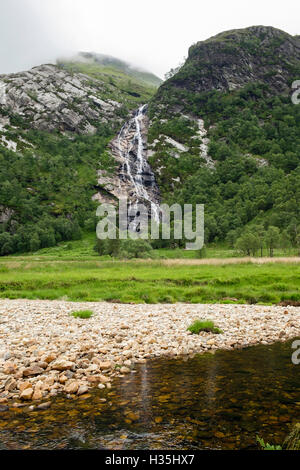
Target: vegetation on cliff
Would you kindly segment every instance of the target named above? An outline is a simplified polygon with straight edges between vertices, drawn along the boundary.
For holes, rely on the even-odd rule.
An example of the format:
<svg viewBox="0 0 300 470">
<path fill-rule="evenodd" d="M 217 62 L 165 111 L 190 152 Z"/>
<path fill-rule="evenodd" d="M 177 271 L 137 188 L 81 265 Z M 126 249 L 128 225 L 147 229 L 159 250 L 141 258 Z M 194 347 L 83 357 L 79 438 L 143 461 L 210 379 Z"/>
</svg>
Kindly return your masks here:
<svg viewBox="0 0 300 470">
<path fill-rule="evenodd" d="M 275 248 L 300 247 L 300 107 L 291 102 L 292 81 L 300 78 L 300 40 L 274 28 L 258 26 L 245 29 L 226 32 L 192 46 L 185 64 L 155 92 L 157 77 L 128 68 L 124 63 L 94 55 L 77 60 L 60 62 L 58 67 L 43 66 L 26 73 L 0 77 L 7 90 L 0 99 L 8 102 L 0 107 L 0 255 L 52 246 L 61 241 L 79 238 L 82 230 L 95 230 L 95 204 L 91 198 L 98 189 L 96 172 L 101 169 L 113 171 L 115 163 L 106 150 L 107 144 L 118 131 L 133 109 L 150 99 L 149 111 L 150 125 L 148 134 L 149 162 L 155 174 L 163 201 L 169 203 L 205 204 L 205 243 L 227 243 L 244 254 L 255 254 L 267 248 L 271 256 Z M 153 248 L 181 247 L 186 241 L 154 241 Z M 14 109 L 15 98 L 18 110 Z"/>
<path fill-rule="evenodd" d="M 287 243 L 299 244 L 300 220 L 300 107 L 293 104 L 290 97 L 292 80 L 300 77 L 300 44 L 298 40 L 274 28 L 255 27 L 247 29 L 225 33 L 191 47 L 186 64 L 160 88 L 150 105 L 149 111 L 151 122 L 149 133 L 149 143 L 152 150 L 150 162 L 155 173 L 164 200 L 170 203 L 205 203 L 206 221 L 206 242 L 229 240 L 234 243 L 241 235 L 246 226 L 249 230 L 260 224 L 266 232 L 269 226 L 274 226 L 286 234 Z M 208 143 L 208 154 L 214 162 L 214 168 L 208 166 L 200 149 L 203 142 L 197 131 L 197 119 L 204 120 Z M 174 149 L 165 145 L 165 138 L 171 138 L 186 148 L 174 158 Z"/>
<path fill-rule="evenodd" d="M 28 72 L 0 76 L 2 91 L 0 109 L 0 255 L 7 255 L 17 252 L 36 251 L 41 248 L 51 247 L 62 241 L 79 239 L 83 230 L 95 230 L 95 216 L 97 204 L 91 199 L 99 189 L 96 172 L 103 170 L 110 173 L 116 164 L 107 151 L 107 144 L 119 130 L 123 123 L 137 106 L 149 100 L 156 90 L 155 86 L 146 82 L 152 74 L 144 74 L 132 76 L 112 65 L 102 65 L 95 63 L 67 63 L 58 67 L 50 65 L 40 66 Z"/>
</svg>

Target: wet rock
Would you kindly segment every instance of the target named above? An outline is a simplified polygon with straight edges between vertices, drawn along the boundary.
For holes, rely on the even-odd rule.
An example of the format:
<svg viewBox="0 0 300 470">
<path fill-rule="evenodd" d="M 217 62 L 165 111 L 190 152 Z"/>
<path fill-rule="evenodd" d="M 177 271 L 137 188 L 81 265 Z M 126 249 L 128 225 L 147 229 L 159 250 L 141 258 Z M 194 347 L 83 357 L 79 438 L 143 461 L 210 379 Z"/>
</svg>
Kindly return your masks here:
<svg viewBox="0 0 300 470">
<path fill-rule="evenodd" d="M 32 398 L 34 392 L 32 388 L 27 388 L 21 392 L 20 397 L 23 400 L 30 401 Z"/>
<path fill-rule="evenodd" d="M 78 390 L 77 393 L 78 397 L 79 396 L 83 395 L 87 393 L 89 389 L 87 385 L 81 385 Z"/>
<path fill-rule="evenodd" d="M 140 413 L 136 413 L 131 411 L 126 413 L 126 418 L 127 418 L 132 421 L 138 421 L 140 417 L 139 414 Z"/>
<path fill-rule="evenodd" d="M 76 394 L 79 388 L 79 382 L 75 381 L 72 381 L 72 382 L 66 385 L 64 389 L 65 392 L 69 394 Z"/>
<path fill-rule="evenodd" d="M 39 410 L 46 410 L 50 408 L 51 406 L 51 402 L 46 402 L 41 404 L 40 404 L 36 407 L 38 411 Z"/>
</svg>

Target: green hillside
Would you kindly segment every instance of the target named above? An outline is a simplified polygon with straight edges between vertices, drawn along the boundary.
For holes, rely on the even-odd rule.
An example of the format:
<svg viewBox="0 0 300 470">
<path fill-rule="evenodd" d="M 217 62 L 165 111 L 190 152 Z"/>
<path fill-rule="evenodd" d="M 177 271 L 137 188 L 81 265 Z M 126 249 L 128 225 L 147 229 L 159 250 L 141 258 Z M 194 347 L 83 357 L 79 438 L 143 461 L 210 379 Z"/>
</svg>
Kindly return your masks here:
<svg viewBox="0 0 300 470">
<path fill-rule="evenodd" d="M 58 66 L 44 65 L 25 72 L 0 76 L 1 93 L 0 122 L 0 256 L 18 252 L 35 251 L 39 249 L 54 246 L 61 241 L 80 239 L 83 230 L 95 231 L 95 215 L 97 203 L 91 199 L 99 189 L 97 175 L 98 170 L 113 171 L 115 163 L 107 151 L 107 145 L 138 106 L 149 101 L 155 93 L 159 79 L 150 73 L 138 71 L 115 59 L 104 58 L 102 62 L 99 55 L 96 60 L 86 63 L 60 62 Z"/>
<path fill-rule="evenodd" d="M 148 85 L 158 88 L 162 84 L 162 79 L 161 79 L 152 73 L 136 67 L 124 61 L 114 57 L 102 54 L 90 53 L 82 52 L 79 54 L 79 58 L 83 58 L 85 61 L 89 61 L 103 67 L 102 68 L 104 74 L 107 69 L 121 72 L 134 78 L 138 81 L 143 82 Z"/>
<path fill-rule="evenodd" d="M 135 107 L 142 102 L 145 103 L 150 100 L 162 82 L 158 77 L 150 73 L 141 71 L 131 67 L 126 63 L 118 59 L 99 54 L 85 53 L 80 53 L 77 58 L 68 60 L 58 61 L 59 66 L 72 73 L 83 73 L 106 84 L 108 88 L 106 93 L 106 97 L 112 99 L 128 104 Z"/>
<path fill-rule="evenodd" d="M 241 30 L 229 31 L 191 46 L 186 63 L 157 90 L 157 77 L 140 71 L 117 59 L 94 54 L 83 54 L 75 60 L 60 61 L 58 66 L 41 66 L 24 73 L 0 76 L 1 93 L 0 120 L 0 254 L 5 255 L 51 247 L 62 241 L 80 238 L 82 231 L 95 230 L 95 204 L 91 197 L 101 189 L 97 179 L 97 170 L 115 171 L 115 162 L 107 152 L 107 145 L 138 106 L 149 101 L 150 124 L 148 131 L 149 162 L 155 174 L 163 202 L 205 204 L 205 243 L 229 244 L 248 254 L 256 253 L 263 246 L 277 245 L 281 248 L 300 247 L 300 107 L 291 102 L 292 82 L 300 77 L 300 40 L 276 28 L 257 26 Z M 181 247 L 184 241 L 173 241 L 153 242 L 155 248 Z M 250 239 L 252 249 L 245 248 Z"/>
<path fill-rule="evenodd" d="M 149 142 L 152 152 L 150 162 L 155 173 L 164 200 L 170 203 L 204 203 L 206 215 L 205 226 L 207 243 L 226 240 L 233 244 L 249 228 L 261 226 L 264 231 L 270 226 L 276 226 L 291 244 L 299 244 L 300 212 L 300 107 L 293 104 L 290 96 L 292 91 L 291 84 L 300 74 L 300 44 L 298 40 L 279 30 L 263 27 L 255 27 L 244 30 L 230 31 L 190 47 L 188 59 L 180 71 L 162 85 L 150 105 L 149 112 L 152 123 L 149 132 Z M 205 159 L 200 149 L 205 140 L 199 135 L 198 122 L 199 118 L 204 121 L 209 159 Z M 185 147 L 179 152 L 170 139 Z"/>
</svg>

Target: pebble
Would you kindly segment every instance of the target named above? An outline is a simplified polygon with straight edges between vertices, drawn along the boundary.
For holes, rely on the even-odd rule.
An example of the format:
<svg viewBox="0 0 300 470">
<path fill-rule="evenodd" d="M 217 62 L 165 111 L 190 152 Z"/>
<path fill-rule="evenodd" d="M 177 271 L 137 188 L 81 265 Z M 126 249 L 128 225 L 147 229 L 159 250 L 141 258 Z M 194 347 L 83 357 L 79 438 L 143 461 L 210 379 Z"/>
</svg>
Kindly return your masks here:
<svg viewBox="0 0 300 470">
<path fill-rule="evenodd" d="M 36 365 L 34 365 L 32 366 L 27 368 L 23 370 L 23 377 L 28 377 L 42 374 L 45 371 L 42 368 Z"/>
<path fill-rule="evenodd" d="M 78 390 L 77 393 L 78 397 L 79 396 L 83 395 L 87 393 L 89 389 L 87 385 L 81 385 Z"/>
<path fill-rule="evenodd" d="M 16 380 L 11 377 L 10 377 L 5 381 L 4 385 L 5 391 L 11 392 L 12 391 L 16 389 L 17 385 L 17 384 Z"/>
<path fill-rule="evenodd" d="M 21 392 L 20 397 L 23 400 L 30 401 L 32 399 L 33 395 L 34 392 L 32 388 L 27 388 Z"/>
<path fill-rule="evenodd" d="M 130 373 L 135 364 L 142 364 L 151 358 L 163 356 L 172 357 L 182 355 L 189 357 L 197 353 L 208 351 L 213 353 L 218 349 L 227 349 L 240 348 L 258 344 L 269 344 L 276 341 L 283 341 L 299 336 L 300 328 L 300 309 L 295 307 L 244 305 L 200 305 L 175 304 L 171 305 L 128 305 L 104 303 L 75 303 L 63 301 L 50 301 L 12 300 L 0 299 L 0 317 L 6 320 L 0 324 L 0 339 L 4 338 L 5 345 L 0 356 L 0 406 L 4 409 L 9 400 L 15 402 L 18 398 L 25 401 L 40 400 L 63 393 L 73 400 L 77 396 L 85 396 L 90 387 L 97 387 L 102 390 L 111 388 L 113 377 Z M 197 318 L 210 319 L 224 332 L 219 335 L 204 333 L 193 335 L 186 328 Z M 71 312 L 78 309 L 94 311 L 94 315 L 89 319 L 79 321 L 69 316 Z M 46 409 L 51 401 L 35 406 L 35 409 Z"/>
<path fill-rule="evenodd" d="M 51 406 L 51 402 L 46 402 L 44 403 L 43 403 L 37 406 L 37 409 L 40 410 L 46 410 L 50 408 Z"/>
<path fill-rule="evenodd" d="M 51 369 L 53 370 L 62 371 L 66 371 L 71 369 L 76 365 L 72 362 L 67 360 L 57 360 L 51 364 Z"/>
</svg>

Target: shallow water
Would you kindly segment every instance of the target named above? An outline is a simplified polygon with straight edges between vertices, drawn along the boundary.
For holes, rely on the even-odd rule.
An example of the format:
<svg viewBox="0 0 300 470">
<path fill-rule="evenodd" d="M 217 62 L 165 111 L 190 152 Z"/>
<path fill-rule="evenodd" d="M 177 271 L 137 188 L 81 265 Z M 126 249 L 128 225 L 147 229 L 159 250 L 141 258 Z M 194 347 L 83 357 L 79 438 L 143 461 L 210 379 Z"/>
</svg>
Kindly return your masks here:
<svg viewBox="0 0 300 470">
<path fill-rule="evenodd" d="M 156 359 L 138 367 L 136 372 L 115 381 L 113 389 L 105 393 L 98 391 L 83 399 L 71 400 L 61 397 L 55 398 L 50 409 L 46 411 L 28 411 L 28 407 L 0 413 L 0 449 L 123 449 L 256 449 L 256 434 L 273 444 L 281 444 L 288 433 L 292 424 L 300 420 L 300 366 L 293 365 L 291 361 L 292 348 L 290 342 L 233 351 L 219 351 L 214 355 L 201 355 L 188 360 L 176 359 Z"/>
</svg>

